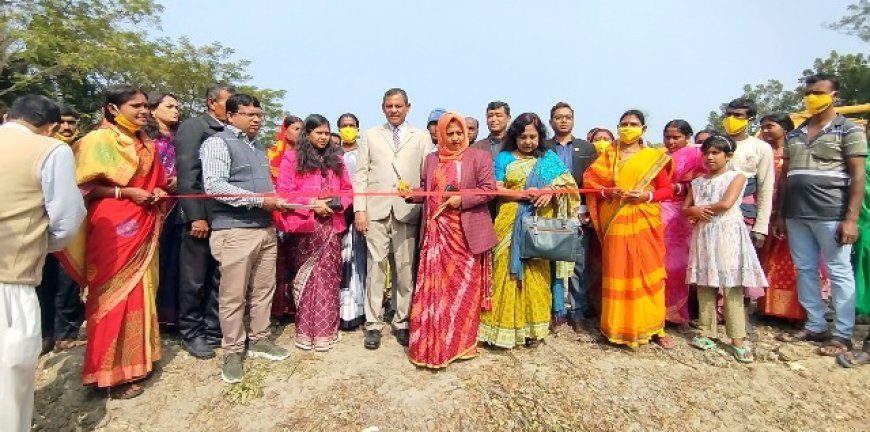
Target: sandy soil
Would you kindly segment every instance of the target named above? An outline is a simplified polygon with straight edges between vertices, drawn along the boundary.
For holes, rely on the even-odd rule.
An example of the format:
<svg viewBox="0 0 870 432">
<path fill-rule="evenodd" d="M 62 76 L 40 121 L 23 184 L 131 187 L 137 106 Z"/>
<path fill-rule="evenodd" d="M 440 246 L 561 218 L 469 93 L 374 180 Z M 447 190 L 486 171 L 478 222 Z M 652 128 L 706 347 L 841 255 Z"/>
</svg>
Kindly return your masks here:
<svg viewBox="0 0 870 432">
<path fill-rule="evenodd" d="M 477 359 L 455 363 L 440 373 L 422 370 L 410 364 L 393 337 L 385 336 L 381 349 L 373 353 L 362 348 L 362 331 L 346 333 L 340 345 L 329 353 L 311 353 L 292 348 L 289 360 L 275 363 L 258 360 L 246 362 L 246 381 L 234 387 L 220 382 L 220 357 L 206 361 L 196 360 L 181 349 L 177 336 L 164 336 L 164 357 L 142 396 L 128 401 L 105 400 L 79 384 L 83 348 L 44 356 L 39 364 L 35 431 L 349 431 L 401 431 L 553 430 L 638 431 L 678 430 L 719 431 L 787 431 L 866 430 L 870 421 L 870 367 L 848 371 L 835 365 L 833 359 L 814 354 L 814 344 L 781 345 L 772 336 L 784 326 L 759 325 L 758 362 L 749 366 L 738 363 L 723 350 L 703 352 L 688 346 L 688 338 L 672 332 L 680 346 L 668 352 L 652 345 L 633 351 L 596 342 L 590 334 L 577 334 L 565 327 L 535 349 L 483 350 Z M 292 327 L 276 328 L 277 342 L 292 347 Z M 858 337 L 865 335 L 867 326 L 860 326 Z"/>
</svg>

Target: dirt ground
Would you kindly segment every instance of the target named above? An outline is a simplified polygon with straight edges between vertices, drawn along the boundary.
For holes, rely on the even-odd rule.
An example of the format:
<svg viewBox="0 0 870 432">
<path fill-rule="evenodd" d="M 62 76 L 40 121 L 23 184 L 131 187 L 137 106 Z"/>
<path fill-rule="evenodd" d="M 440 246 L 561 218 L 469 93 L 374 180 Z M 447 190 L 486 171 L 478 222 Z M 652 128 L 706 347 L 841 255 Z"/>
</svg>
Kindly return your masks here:
<svg viewBox="0 0 870 432">
<path fill-rule="evenodd" d="M 176 335 L 163 337 L 164 355 L 143 396 L 129 401 L 107 401 L 79 384 L 83 349 L 50 354 L 40 359 L 34 431 L 403 431 L 551 430 L 594 431 L 736 431 L 819 431 L 866 430 L 870 421 L 870 368 L 847 370 L 836 366 L 832 358 L 817 356 L 813 344 L 781 345 L 772 336 L 786 327 L 780 323 L 758 325 L 761 340 L 756 344 L 758 361 L 751 365 L 739 364 L 723 350 L 703 352 L 688 346 L 688 337 L 671 332 L 680 345 L 670 352 L 651 345 L 634 351 L 597 342 L 591 334 L 577 334 L 565 327 L 538 347 L 509 350 L 482 349 L 478 359 L 455 363 L 442 372 L 420 370 L 408 362 L 401 346 L 387 334 L 378 352 L 364 350 L 361 331 L 344 333 L 342 342 L 329 353 L 310 353 L 291 348 L 292 356 L 284 362 L 246 361 L 246 381 L 234 387 L 220 381 L 220 357 L 205 361 L 195 359 L 182 350 Z M 279 345 L 293 347 L 291 326 L 275 329 Z M 867 333 L 867 326 L 860 326 L 856 339 Z"/>
</svg>

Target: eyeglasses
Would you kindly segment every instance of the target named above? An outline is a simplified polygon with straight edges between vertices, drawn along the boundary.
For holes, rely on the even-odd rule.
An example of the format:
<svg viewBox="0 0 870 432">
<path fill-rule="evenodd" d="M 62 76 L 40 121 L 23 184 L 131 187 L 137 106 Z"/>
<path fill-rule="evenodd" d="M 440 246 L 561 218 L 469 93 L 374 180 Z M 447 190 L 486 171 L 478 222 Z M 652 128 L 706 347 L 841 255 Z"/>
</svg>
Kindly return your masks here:
<svg viewBox="0 0 870 432">
<path fill-rule="evenodd" d="M 265 114 L 261 113 L 249 113 L 237 112 L 235 113 L 230 113 L 230 114 L 243 116 L 250 120 L 255 119 L 263 119 Z"/>
</svg>

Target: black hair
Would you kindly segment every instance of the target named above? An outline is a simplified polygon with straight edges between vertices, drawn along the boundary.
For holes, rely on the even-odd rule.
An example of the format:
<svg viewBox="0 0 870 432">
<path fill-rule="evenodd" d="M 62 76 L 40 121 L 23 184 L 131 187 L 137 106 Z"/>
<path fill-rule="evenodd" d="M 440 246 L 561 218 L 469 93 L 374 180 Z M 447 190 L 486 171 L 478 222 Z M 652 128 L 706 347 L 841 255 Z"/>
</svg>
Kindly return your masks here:
<svg viewBox="0 0 870 432">
<path fill-rule="evenodd" d="M 556 110 L 566 108 L 570 110 L 573 116 L 574 112 L 574 111 L 570 104 L 563 102 L 559 101 L 561 102 L 558 102 L 551 108 L 550 113 L 550 118 L 552 119 Z"/>
<path fill-rule="evenodd" d="M 489 111 L 496 110 L 500 108 L 504 108 L 505 113 L 509 116 L 510 116 L 510 107 L 506 102 L 500 101 L 492 101 L 487 105 L 486 109 L 487 113 Z"/>
<path fill-rule="evenodd" d="M 116 84 L 108 87 L 105 91 L 103 109 L 104 118 L 112 124 L 116 124 L 114 117 L 116 117 L 109 112 L 108 105 L 115 105 L 117 109 L 122 105 L 130 101 L 137 95 L 141 95 L 147 99 L 147 94 L 141 89 L 128 84 Z"/>
<path fill-rule="evenodd" d="M 347 118 L 351 118 L 354 122 L 357 128 L 359 128 L 360 124 L 358 119 L 357 116 L 352 113 L 343 113 L 338 119 L 336 124 L 337 126 L 338 127 L 343 119 Z"/>
<path fill-rule="evenodd" d="M 689 123 L 685 120 L 681 119 L 676 119 L 667 123 L 664 128 L 663 133 L 664 134 L 666 133 L 668 128 L 675 128 L 679 130 L 681 134 L 690 139 L 693 135 L 693 130 Z"/>
<path fill-rule="evenodd" d="M 226 91 L 232 95 L 238 91 L 234 87 L 226 84 L 212 84 L 207 88 L 206 95 L 206 100 L 216 100 L 219 96 L 222 91 Z"/>
<path fill-rule="evenodd" d="M 623 113 L 619 120 L 620 124 L 626 117 L 631 116 L 636 116 L 639 120 L 641 124 L 641 125 L 645 126 L 646 124 L 645 119 L 645 115 L 639 110 L 635 109 L 631 109 Z"/>
<path fill-rule="evenodd" d="M 335 132 L 331 132 L 330 135 L 331 138 L 335 138 L 339 139 L 340 142 L 341 140 L 341 135 L 339 133 Z"/>
<path fill-rule="evenodd" d="M 742 97 L 733 100 L 727 104 L 727 109 L 746 109 L 749 118 L 754 118 L 757 114 L 757 105 L 753 99 Z"/>
<path fill-rule="evenodd" d="M 15 99 L 7 114 L 7 120 L 19 120 L 27 123 L 37 128 L 42 127 L 50 123 L 56 123 L 60 122 L 60 109 L 57 103 L 44 95 L 26 94 Z"/>
<path fill-rule="evenodd" d="M 60 103 L 59 105 L 60 113 L 61 117 L 67 116 L 72 117 L 78 120 L 80 118 L 80 114 L 71 106 L 65 103 Z"/>
<path fill-rule="evenodd" d="M 774 113 L 763 116 L 758 123 L 762 123 L 766 121 L 778 124 L 779 126 L 783 128 L 784 132 L 787 133 L 795 129 L 795 126 L 793 121 L 789 115 L 784 113 Z"/>
<path fill-rule="evenodd" d="M 312 114 L 305 118 L 302 131 L 295 149 L 297 156 L 297 172 L 302 173 L 308 173 L 314 171 L 319 171 L 323 176 L 331 169 L 336 175 L 341 176 L 343 168 L 343 161 L 342 157 L 343 151 L 340 147 L 329 145 L 322 149 L 315 148 L 309 138 L 309 134 L 315 129 L 323 125 L 330 126 L 329 122 L 324 116 L 317 114 Z"/>
<path fill-rule="evenodd" d="M 805 85 L 812 85 L 824 81 L 830 81 L 835 92 L 840 90 L 840 78 L 835 75 L 826 73 L 819 73 L 806 77 L 804 80 Z"/>
<path fill-rule="evenodd" d="M 728 155 L 730 155 L 734 153 L 736 149 L 736 144 L 733 139 L 727 136 L 719 134 L 714 134 L 707 138 L 701 145 L 701 151 L 703 152 L 712 147 Z"/>
<path fill-rule="evenodd" d="M 228 113 L 238 113 L 239 107 L 242 106 L 252 106 L 257 108 L 261 108 L 260 101 L 255 97 L 247 94 L 241 93 L 231 95 L 226 102 L 226 109 Z"/>
<path fill-rule="evenodd" d="M 710 136 L 720 134 L 716 130 L 708 128 L 706 128 L 701 130 L 696 133 L 695 134 L 693 139 L 695 143 L 698 143 L 698 138 L 703 134 Z"/>
<path fill-rule="evenodd" d="M 523 133 L 528 125 L 533 125 L 539 134 L 538 139 L 538 145 L 532 153 L 534 157 L 538 158 L 544 155 L 549 148 L 547 141 L 547 130 L 545 125 L 538 115 L 534 113 L 523 113 L 513 120 L 507 130 L 503 150 L 512 152 L 518 150 L 517 140 Z"/>
<path fill-rule="evenodd" d="M 385 92 L 382 103 L 384 103 L 388 97 L 396 96 L 397 95 L 401 95 L 406 105 L 409 103 L 408 95 L 407 95 L 406 91 L 400 88 L 391 88 Z"/>
<path fill-rule="evenodd" d="M 287 128 L 293 124 L 299 122 L 300 124 L 303 120 L 299 117 L 293 115 L 287 114 L 284 118 L 282 122 L 282 126 L 286 129 Z"/>
<path fill-rule="evenodd" d="M 149 110 L 149 115 L 147 123 L 143 129 L 147 136 L 153 139 L 160 137 L 160 130 L 156 118 L 152 115 L 150 115 L 150 111 L 156 109 L 163 101 L 167 97 L 171 97 L 177 101 L 179 99 L 173 94 L 168 92 L 158 91 L 150 94 L 149 93 L 146 105 Z M 178 123 L 170 126 L 170 131 L 174 134 L 177 130 L 180 123 L 180 118 Z"/>
</svg>

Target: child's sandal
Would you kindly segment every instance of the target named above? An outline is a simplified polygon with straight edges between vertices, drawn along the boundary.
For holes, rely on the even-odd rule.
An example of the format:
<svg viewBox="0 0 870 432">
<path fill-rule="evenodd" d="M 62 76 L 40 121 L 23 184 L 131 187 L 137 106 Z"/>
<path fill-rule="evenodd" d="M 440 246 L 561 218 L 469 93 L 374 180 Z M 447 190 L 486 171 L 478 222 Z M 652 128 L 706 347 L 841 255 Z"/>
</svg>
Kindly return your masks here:
<svg viewBox="0 0 870 432">
<path fill-rule="evenodd" d="M 734 345 L 730 345 L 734 358 L 738 361 L 742 363 L 754 363 L 754 357 L 751 350 L 747 347 L 738 347 Z"/>
<path fill-rule="evenodd" d="M 717 345 L 712 340 L 706 337 L 699 336 L 695 336 L 692 340 L 691 345 L 697 348 L 705 351 L 715 349 Z"/>
</svg>

